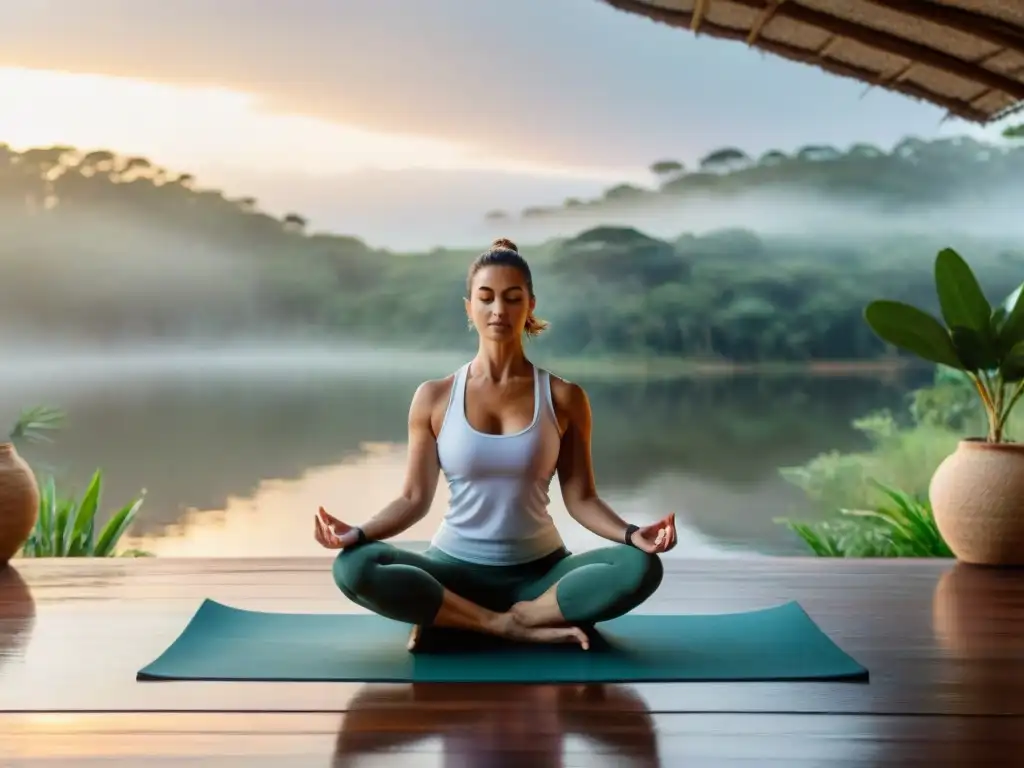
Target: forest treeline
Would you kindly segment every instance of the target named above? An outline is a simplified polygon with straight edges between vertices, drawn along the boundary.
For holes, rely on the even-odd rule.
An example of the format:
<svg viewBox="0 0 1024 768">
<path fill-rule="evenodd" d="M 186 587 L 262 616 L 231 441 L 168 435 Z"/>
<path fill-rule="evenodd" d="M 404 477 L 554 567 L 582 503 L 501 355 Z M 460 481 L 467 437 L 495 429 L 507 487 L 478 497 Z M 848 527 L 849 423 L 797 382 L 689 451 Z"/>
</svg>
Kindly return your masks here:
<svg viewBox="0 0 1024 768">
<path fill-rule="evenodd" d="M 639 208 L 684 203 L 688 199 L 725 200 L 757 192 L 781 194 L 825 195 L 834 201 L 853 200 L 875 206 L 880 210 L 919 210 L 949 202 L 975 199 L 979 201 L 1005 187 L 1019 183 L 1024 175 L 1024 147 L 996 145 L 961 136 L 928 141 L 913 137 L 905 138 L 887 151 L 873 144 L 857 143 L 845 149 L 819 144 L 805 145 L 790 153 L 772 149 L 755 157 L 738 147 L 724 147 L 711 151 L 691 167 L 671 157 L 658 160 L 649 165 L 653 186 L 624 183 L 612 186 L 595 199 L 569 198 L 556 205 L 531 205 L 519 212 L 491 210 L 484 217 L 489 221 L 564 219 L 601 213 L 622 213 Z M 1024 138 L 1024 125 L 1007 128 L 1003 135 L 1010 139 Z"/>
<path fill-rule="evenodd" d="M 438 249 L 425 253 L 396 253 L 372 247 L 356 237 L 310 232 L 300 213 L 276 217 L 261 211 L 257 200 L 202 187 L 193 176 L 169 172 L 142 158 L 58 146 L 16 152 L 0 144 L 0 336 L 55 334 L 100 340 L 127 338 L 207 339 L 220 336 L 298 333 L 409 346 L 448 347 L 469 342 L 461 300 L 471 251 Z M 985 288 L 1000 296 L 1024 279 L 1024 243 L 881 236 L 832 242 L 810 237 L 766 237 L 740 228 L 664 240 L 629 227 L 599 226 L 572 237 L 521 245 L 535 271 L 540 315 L 552 323 L 551 331 L 535 343 L 555 355 L 635 355 L 754 361 L 875 358 L 887 352 L 862 321 L 863 306 L 874 298 L 889 297 L 934 307 L 931 261 L 937 249 L 953 244 L 973 263 Z M 923 205 L 945 190 L 978 195 L 1024 176 L 1024 148 L 1006 149 L 967 140 L 904 142 L 890 153 L 805 151 L 755 164 L 725 149 L 692 174 L 662 162 L 657 168 L 665 178 L 657 195 L 676 194 L 676 189 L 749 189 L 769 178 L 829 191 L 859 189 L 860 198 Z"/>
</svg>

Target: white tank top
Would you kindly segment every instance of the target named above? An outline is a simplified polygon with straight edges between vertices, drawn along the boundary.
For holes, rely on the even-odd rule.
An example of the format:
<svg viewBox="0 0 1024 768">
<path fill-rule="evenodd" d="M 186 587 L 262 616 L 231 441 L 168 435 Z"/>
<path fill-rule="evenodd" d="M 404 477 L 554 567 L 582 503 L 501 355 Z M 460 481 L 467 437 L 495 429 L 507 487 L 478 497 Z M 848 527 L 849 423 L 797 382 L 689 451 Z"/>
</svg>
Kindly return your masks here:
<svg viewBox="0 0 1024 768">
<path fill-rule="evenodd" d="M 469 367 L 468 363 L 456 372 L 447 409 L 437 441 L 438 458 L 450 490 L 449 507 L 431 545 L 453 557 L 478 564 L 499 565 L 518 564 L 545 557 L 563 546 L 563 541 L 548 511 L 550 482 L 556 471 L 560 444 L 560 437 L 550 389 L 550 375 L 534 366 L 534 415 L 531 424 L 522 431 L 507 435 L 495 435 L 479 432 L 470 425 L 465 414 L 465 396 Z"/>
</svg>

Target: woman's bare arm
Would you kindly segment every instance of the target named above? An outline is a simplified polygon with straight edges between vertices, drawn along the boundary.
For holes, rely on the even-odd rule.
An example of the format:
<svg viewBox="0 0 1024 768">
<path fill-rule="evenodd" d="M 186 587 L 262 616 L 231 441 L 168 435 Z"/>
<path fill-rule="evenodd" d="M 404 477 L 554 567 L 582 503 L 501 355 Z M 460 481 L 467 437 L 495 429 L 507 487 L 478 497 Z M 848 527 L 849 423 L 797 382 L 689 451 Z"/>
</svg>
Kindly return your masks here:
<svg viewBox="0 0 1024 768">
<path fill-rule="evenodd" d="M 591 444 L 592 414 L 589 400 L 583 388 L 576 384 L 563 381 L 555 381 L 552 394 L 556 405 L 567 417 L 567 427 L 562 438 L 557 470 L 564 502 L 569 513 L 576 521 L 597 535 L 612 541 L 623 543 L 627 525 L 598 495 L 592 463 Z"/>
<path fill-rule="evenodd" d="M 561 442 L 558 469 L 563 500 L 569 513 L 576 521 L 595 534 L 609 540 L 624 544 L 628 526 L 598 495 L 593 471 L 591 446 L 592 414 L 589 400 L 584 390 L 578 385 L 555 379 L 552 394 L 556 409 L 566 415 L 567 426 Z M 670 515 L 663 520 L 641 527 L 631 535 L 631 542 L 640 549 L 653 554 L 667 551 L 675 546 L 676 540 L 674 515 Z"/>
<path fill-rule="evenodd" d="M 431 506 L 437 487 L 440 471 L 432 418 L 436 406 L 451 385 L 448 380 L 436 380 L 423 383 L 417 389 L 411 401 L 408 422 L 408 454 L 406 474 L 401 494 L 361 527 L 368 540 L 383 540 L 400 534 L 425 517 Z"/>
</svg>

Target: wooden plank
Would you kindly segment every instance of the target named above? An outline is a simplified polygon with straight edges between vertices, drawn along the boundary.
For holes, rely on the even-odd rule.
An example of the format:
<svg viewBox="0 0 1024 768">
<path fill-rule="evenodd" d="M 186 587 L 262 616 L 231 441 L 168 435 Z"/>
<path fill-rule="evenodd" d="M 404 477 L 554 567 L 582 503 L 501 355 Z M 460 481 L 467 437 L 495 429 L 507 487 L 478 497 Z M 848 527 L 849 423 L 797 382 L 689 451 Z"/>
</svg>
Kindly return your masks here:
<svg viewBox="0 0 1024 768">
<path fill-rule="evenodd" d="M 656 766 L 663 765 L 738 766 L 812 766 L 847 767 L 918 766 L 924 768 L 1015 765 L 1024 747 L 1024 721 L 1018 718 L 984 718 L 701 714 L 647 715 L 642 710 L 576 714 L 559 706 L 557 694 L 543 688 L 509 706 L 461 714 L 439 713 L 425 719 L 413 705 L 382 720 L 359 711 L 338 715 L 319 714 L 19 715 L 0 716 L 5 766 L 76 765 L 129 766 L 155 764 L 334 766 Z"/>
<path fill-rule="evenodd" d="M 1024 714 L 1024 570 L 973 569 L 943 561 L 856 561 L 807 559 L 667 560 L 665 584 L 642 610 L 653 613 L 716 612 L 754 609 L 794 599 L 843 647 L 871 670 L 870 684 L 797 683 L 789 684 L 644 684 L 630 688 L 652 712 L 742 712 L 995 716 Z M 323 612 L 358 610 L 340 595 L 330 579 L 330 559 L 260 559 L 28 560 L 0 573 L 0 711 L 108 712 L 218 711 L 251 712 L 342 712 L 366 690 L 360 684 L 204 683 L 137 683 L 134 672 L 157 656 L 176 637 L 205 596 L 250 609 Z M 420 702 L 422 710 L 472 711 L 488 693 L 480 686 L 447 691 L 445 698 Z M 507 699 L 523 687 L 493 687 L 492 694 Z"/>
</svg>

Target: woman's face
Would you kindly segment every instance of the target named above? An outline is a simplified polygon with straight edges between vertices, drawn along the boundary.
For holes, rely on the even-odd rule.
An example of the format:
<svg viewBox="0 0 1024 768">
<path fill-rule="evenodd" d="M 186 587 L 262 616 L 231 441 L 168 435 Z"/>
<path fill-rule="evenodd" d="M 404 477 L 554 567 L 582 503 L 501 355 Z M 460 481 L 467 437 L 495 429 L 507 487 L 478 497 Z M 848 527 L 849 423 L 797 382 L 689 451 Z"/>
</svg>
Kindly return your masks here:
<svg viewBox="0 0 1024 768">
<path fill-rule="evenodd" d="M 517 268 L 506 266 L 486 266 L 477 271 L 473 278 L 471 294 L 466 301 L 467 316 L 482 338 L 501 340 L 520 338 L 525 328 L 527 320 L 535 306 L 535 300 L 531 297 L 523 274 Z"/>
</svg>

